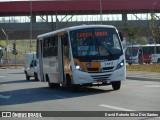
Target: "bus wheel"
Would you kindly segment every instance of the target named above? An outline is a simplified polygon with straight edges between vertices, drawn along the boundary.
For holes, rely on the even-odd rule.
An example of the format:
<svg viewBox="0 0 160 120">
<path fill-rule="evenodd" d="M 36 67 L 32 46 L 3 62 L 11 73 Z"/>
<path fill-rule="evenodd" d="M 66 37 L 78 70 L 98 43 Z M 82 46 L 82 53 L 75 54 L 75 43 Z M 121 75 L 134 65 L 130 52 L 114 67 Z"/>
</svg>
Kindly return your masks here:
<svg viewBox="0 0 160 120">
<path fill-rule="evenodd" d="M 26 78 L 26 80 L 30 80 L 30 76 L 28 76 L 27 72 L 25 72 Z"/>
<path fill-rule="evenodd" d="M 37 73 L 34 73 L 34 78 L 37 82 L 38 80 L 38 78 Z"/>
<path fill-rule="evenodd" d="M 112 83 L 112 88 L 115 90 L 119 90 L 121 86 L 121 81 L 115 81 L 113 82 Z"/>
<path fill-rule="evenodd" d="M 72 84 L 71 79 L 71 78 L 68 74 L 66 77 L 66 86 L 69 90 L 73 91 L 77 91 L 78 90 L 78 86 Z"/>
<path fill-rule="evenodd" d="M 71 80 L 70 76 L 68 74 L 66 77 L 66 84 L 67 88 L 71 89 L 70 88 L 72 87 Z"/>
<path fill-rule="evenodd" d="M 59 88 L 60 86 L 60 84 L 58 83 L 51 83 L 53 84 L 53 88 Z"/>
</svg>

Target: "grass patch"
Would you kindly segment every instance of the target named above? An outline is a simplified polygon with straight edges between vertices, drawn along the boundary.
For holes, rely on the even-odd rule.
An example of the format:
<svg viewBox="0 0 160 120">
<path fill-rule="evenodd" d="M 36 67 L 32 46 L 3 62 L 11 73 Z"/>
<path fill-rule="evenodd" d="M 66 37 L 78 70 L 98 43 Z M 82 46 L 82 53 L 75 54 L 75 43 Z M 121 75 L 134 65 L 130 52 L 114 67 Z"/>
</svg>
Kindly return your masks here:
<svg viewBox="0 0 160 120">
<path fill-rule="evenodd" d="M 16 48 L 18 50 L 26 51 L 30 51 L 30 40 L 16 40 Z M 32 47 L 31 45 L 31 51 L 36 51 L 36 40 L 32 40 L 31 43 Z M 11 51 L 13 48 L 13 44 L 15 41 L 13 40 L 9 40 L 8 45 Z M 6 47 L 6 40 L 0 40 L 0 46 L 4 47 L 5 49 Z"/>
<path fill-rule="evenodd" d="M 127 71 L 141 71 L 154 72 L 159 72 L 160 74 L 160 64 L 144 64 L 142 65 L 127 65 L 126 67 Z"/>
</svg>

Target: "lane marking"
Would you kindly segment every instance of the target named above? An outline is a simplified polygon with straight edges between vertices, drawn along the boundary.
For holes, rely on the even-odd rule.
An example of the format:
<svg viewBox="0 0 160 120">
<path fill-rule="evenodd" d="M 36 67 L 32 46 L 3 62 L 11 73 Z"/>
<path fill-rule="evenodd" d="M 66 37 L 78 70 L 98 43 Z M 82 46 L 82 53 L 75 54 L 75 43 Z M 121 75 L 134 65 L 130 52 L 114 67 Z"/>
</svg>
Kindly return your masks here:
<svg viewBox="0 0 160 120">
<path fill-rule="evenodd" d="M 107 108 L 109 108 L 122 111 L 135 111 L 137 110 L 133 110 L 124 108 L 113 106 L 103 104 L 99 105 L 99 106 Z"/>
<path fill-rule="evenodd" d="M 11 96 L 8 96 L 0 95 L 0 98 L 6 99 L 10 99 Z"/>
</svg>

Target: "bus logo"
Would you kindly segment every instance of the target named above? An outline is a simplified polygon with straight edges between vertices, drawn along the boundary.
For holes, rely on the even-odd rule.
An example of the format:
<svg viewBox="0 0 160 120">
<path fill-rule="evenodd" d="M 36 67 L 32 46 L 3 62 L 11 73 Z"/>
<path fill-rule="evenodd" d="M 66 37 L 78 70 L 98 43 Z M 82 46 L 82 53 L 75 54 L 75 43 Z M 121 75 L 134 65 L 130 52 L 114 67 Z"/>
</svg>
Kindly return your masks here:
<svg viewBox="0 0 160 120">
<path fill-rule="evenodd" d="M 86 63 L 86 67 L 89 68 L 91 68 L 91 63 Z"/>
</svg>

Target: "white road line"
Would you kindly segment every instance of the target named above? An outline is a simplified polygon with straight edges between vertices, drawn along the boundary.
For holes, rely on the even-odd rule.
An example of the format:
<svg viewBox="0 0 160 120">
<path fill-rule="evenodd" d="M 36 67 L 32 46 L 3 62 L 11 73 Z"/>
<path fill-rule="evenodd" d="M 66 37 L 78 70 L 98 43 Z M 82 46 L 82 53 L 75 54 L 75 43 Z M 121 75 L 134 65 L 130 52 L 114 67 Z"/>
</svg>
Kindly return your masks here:
<svg viewBox="0 0 160 120">
<path fill-rule="evenodd" d="M 8 96 L 0 95 L 0 98 L 7 99 L 8 99 L 12 96 Z"/>
<path fill-rule="evenodd" d="M 133 110 L 124 108 L 113 106 L 102 104 L 98 106 L 109 108 L 122 111 L 135 111 L 137 110 Z"/>
</svg>

